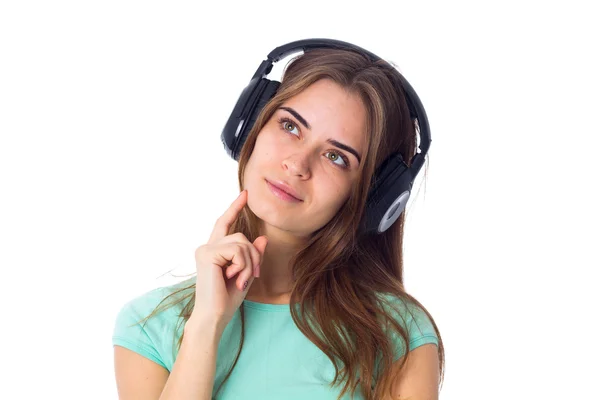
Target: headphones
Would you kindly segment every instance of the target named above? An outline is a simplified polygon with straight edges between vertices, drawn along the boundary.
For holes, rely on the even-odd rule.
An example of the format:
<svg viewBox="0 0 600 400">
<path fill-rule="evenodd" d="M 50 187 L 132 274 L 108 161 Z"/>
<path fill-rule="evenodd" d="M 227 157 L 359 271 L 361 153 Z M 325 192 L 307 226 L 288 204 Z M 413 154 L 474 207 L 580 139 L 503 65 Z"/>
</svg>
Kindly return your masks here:
<svg viewBox="0 0 600 400">
<path fill-rule="evenodd" d="M 401 154 L 395 153 L 385 160 L 375 173 L 370 188 L 365 213 L 359 228 L 359 234 L 383 233 L 396 221 L 404 210 L 409 198 L 413 183 L 423 164 L 431 142 L 428 119 L 422 104 L 415 91 L 397 69 L 391 68 L 396 71 L 402 85 L 412 121 L 418 123 L 419 145 L 420 152 L 414 154 L 410 168 L 404 161 Z M 343 41 L 328 39 L 307 39 L 292 42 L 275 48 L 259 66 L 247 87 L 243 90 L 221 134 L 221 140 L 229 156 L 237 161 L 244 143 L 260 112 L 276 93 L 281 83 L 266 78 L 275 63 L 292 53 L 302 50 L 306 52 L 312 49 L 325 48 L 349 50 L 365 55 L 375 62 L 382 58 L 360 47 Z"/>
</svg>

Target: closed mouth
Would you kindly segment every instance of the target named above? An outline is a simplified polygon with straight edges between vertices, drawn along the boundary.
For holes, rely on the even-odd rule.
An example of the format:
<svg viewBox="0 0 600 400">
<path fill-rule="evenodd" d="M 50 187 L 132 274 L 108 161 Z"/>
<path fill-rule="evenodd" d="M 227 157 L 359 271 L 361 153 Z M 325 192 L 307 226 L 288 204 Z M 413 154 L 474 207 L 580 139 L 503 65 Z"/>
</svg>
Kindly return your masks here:
<svg viewBox="0 0 600 400">
<path fill-rule="evenodd" d="M 303 200 L 298 198 L 292 194 L 288 192 L 284 189 L 282 188 L 270 181 L 266 180 L 267 183 L 277 189 L 285 193 L 291 197 L 299 201 L 303 201 Z"/>
</svg>

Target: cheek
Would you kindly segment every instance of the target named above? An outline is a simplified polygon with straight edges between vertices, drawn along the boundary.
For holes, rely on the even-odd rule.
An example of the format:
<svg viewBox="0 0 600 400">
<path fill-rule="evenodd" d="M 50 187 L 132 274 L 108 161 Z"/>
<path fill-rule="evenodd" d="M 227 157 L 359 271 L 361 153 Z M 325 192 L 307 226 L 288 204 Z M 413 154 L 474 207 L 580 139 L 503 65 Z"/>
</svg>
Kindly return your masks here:
<svg viewBox="0 0 600 400">
<path fill-rule="evenodd" d="M 284 150 L 284 143 L 278 142 L 274 136 L 270 133 L 265 132 L 262 137 L 258 138 L 254 150 L 253 155 L 257 156 L 255 157 L 258 164 L 262 164 L 272 162 L 274 158 Z"/>
<path fill-rule="evenodd" d="M 350 193 L 350 189 L 345 182 L 341 182 L 337 180 L 328 179 L 323 181 L 318 185 L 320 194 L 318 196 L 320 204 L 324 214 L 327 214 L 328 217 L 338 212 L 341 207 L 346 201 Z"/>
</svg>

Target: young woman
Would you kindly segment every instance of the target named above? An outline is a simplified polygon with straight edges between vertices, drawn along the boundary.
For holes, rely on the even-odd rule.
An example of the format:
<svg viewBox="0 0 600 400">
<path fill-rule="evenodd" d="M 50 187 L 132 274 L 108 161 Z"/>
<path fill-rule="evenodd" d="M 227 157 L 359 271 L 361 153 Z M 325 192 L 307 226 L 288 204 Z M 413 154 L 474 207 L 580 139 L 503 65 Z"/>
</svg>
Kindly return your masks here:
<svg viewBox="0 0 600 400">
<path fill-rule="evenodd" d="M 288 44 L 274 50 L 260 67 L 247 89 L 243 92 L 221 137 L 230 155 L 239 161 L 238 179 L 241 193 L 216 221 L 210 239 L 195 251 L 197 276 L 172 286 L 158 288 L 129 301 L 118 314 L 113 337 L 116 379 L 120 399 L 401 399 L 437 399 L 444 368 L 444 349 L 439 331 L 428 310 L 403 289 L 403 245 L 404 209 L 412 183 L 423 162 L 429 143 L 427 119 L 416 94 L 396 69 L 368 51 L 345 42 L 313 39 Z M 264 78 L 274 62 L 297 48 L 305 51 L 287 66 L 281 84 Z M 417 152 L 418 135 L 422 152 Z"/>
</svg>

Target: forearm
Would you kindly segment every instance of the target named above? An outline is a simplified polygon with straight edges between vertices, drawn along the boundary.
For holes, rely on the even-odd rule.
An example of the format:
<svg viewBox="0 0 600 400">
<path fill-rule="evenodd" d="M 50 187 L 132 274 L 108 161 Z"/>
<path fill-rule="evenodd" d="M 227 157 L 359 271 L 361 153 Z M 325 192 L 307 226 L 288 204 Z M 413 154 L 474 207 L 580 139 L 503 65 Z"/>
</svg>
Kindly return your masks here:
<svg viewBox="0 0 600 400">
<path fill-rule="evenodd" d="M 181 346 L 169 377 L 159 400 L 211 400 L 216 368 L 217 351 L 222 331 L 216 324 L 195 321 L 190 318 L 184 327 L 184 332 Z"/>
</svg>

